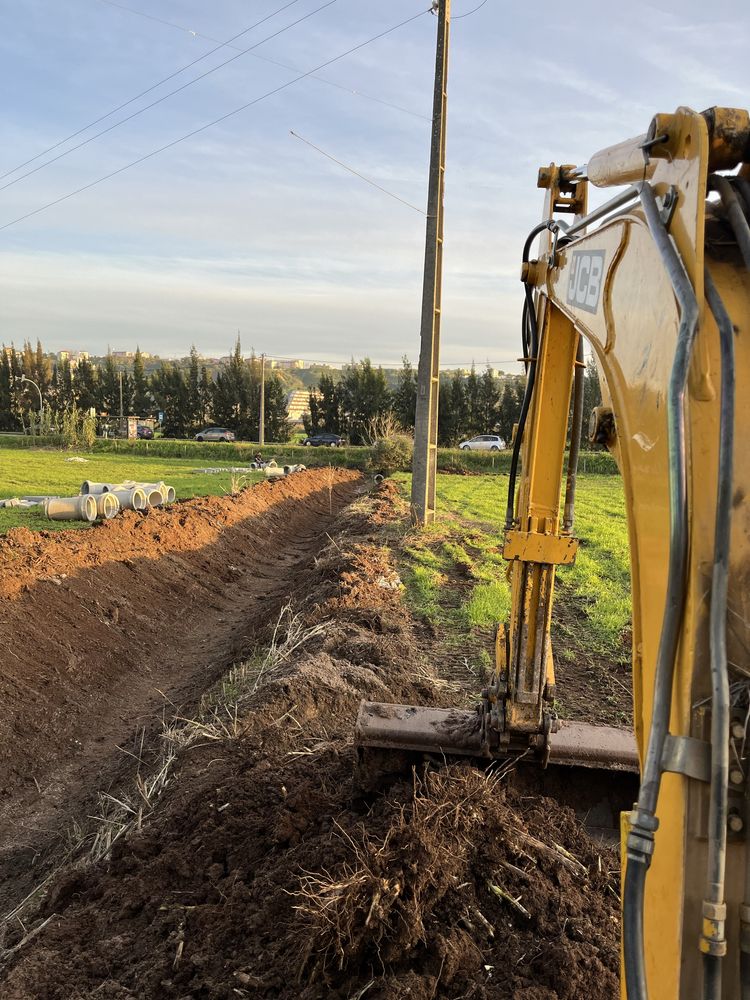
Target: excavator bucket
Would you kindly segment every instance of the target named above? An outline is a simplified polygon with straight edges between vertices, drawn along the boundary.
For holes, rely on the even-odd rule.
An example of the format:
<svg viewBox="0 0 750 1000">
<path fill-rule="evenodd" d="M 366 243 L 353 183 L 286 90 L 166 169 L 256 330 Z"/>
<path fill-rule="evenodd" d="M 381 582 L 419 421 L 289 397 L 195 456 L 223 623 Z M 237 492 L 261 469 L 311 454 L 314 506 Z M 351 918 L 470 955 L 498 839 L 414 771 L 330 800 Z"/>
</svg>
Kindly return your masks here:
<svg viewBox="0 0 750 1000">
<path fill-rule="evenodd" d="M 359 747 L 484 758 L 507 758 L 524 752 L 522 747 L 488 753 L 483 746 L 480 715 L 476 711 L 422 707 L 363 701 L 357 716 L 355 738 Z M 637 773 L 640 768 L 634 735 L 626 730 L 563 720 L 557 732 L 550 734 L 545 763 Z M 531 741 L 528 749 L 536 749 Z"/>
</svg>

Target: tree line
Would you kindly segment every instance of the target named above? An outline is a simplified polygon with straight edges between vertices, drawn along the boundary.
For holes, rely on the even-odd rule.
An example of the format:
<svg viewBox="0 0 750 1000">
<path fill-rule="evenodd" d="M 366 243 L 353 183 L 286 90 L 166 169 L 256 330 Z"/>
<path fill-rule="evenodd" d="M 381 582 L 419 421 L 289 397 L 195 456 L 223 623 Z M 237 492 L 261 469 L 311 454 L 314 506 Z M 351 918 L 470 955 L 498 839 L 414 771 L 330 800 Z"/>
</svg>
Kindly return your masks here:
<svg viewBox="0 0 750 1000">
<path fill-rule="evenodd" d="M 39 411 L 39 395 L 32 384 L 20 381 L 22 374 L 39 385 L 45 410 L 61 423 L 63 415 L 77 410 L 86 414 L 92 410 L 115 426 L 120 415 L 147 418 L 163 413 L 162 429 L 166 437 L 189 437 L 211 422 L 233 430 L 240 439 L 258 440 L 261 384 L 261 361 L 254 354 L 248 359 L 243 358 L 239 337 L 229 362 L 212 377 L 193 346 L 187 368 L 172 362 L 164 362 L 148 376 L 145 371 L 141 351 L 137 350 L 129 367 L 121 368 L 110 354 L 99 367 L 84 358 L 74 365 L 67 359 L 55 363 L 45 353 L 39 340 L 34 348 L 27 341 L 21 350 L 3 346 L 0 362 L 0 430 L 20 430 L 29 426 L 31 415 Z M 265 373 L 264 385 L 265 437 L 281 442 L 289 439 L 291 429 L 288 419 L 284 385 L 275 373 Z"/>
<path fill-rule="evenodd" d="M 304 417 L 306 433 L 327 432 L 343 435 L 353 444 L 367 443 L 374 429 L 389 415 L 404 432 L 414 433 L 417 393 L 417 374 L 410 362 L 405 358 L 394 388 L 389 388 L 385 373 L 366 360 L 344 367 L 340 380 L 330 373 L 322 374 L 317 391 L 309 393 L 309 414 Z M 498 434 L 508 446 L 520 414 L 525 385 L 525 376 L 508 375 L 499 378 L 488 368 L 480 374 L 472 367 L 468 375 L 458 371 L 441 377 L 438 404 L 438 444 L 444 447 L 455 447 L 463 440 L 479 434 Z M 592 359 L 587 366 L 584 383 L 584 415 L 600 402 L 599 375 Z M 585 419 L 581 442 L 587 447 L 587 428 Z"/>
</svg>

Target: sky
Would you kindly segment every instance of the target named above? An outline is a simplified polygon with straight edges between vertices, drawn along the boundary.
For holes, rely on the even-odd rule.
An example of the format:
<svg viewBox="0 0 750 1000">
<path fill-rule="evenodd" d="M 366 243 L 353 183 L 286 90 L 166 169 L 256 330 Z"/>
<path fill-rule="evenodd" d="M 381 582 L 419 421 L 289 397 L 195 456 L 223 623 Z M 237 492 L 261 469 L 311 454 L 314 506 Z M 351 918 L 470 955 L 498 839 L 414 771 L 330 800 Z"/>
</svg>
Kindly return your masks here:
<svg viewBox="0 0 750 1000">
<path fill-rule="evenodd" d="M 0 343 L 40 339 L 48 350 L 142 350 L 166 356 L 184 356 L 192 344 L 208 357 L 228 354 L 239 330 L 244 351 L 340 363 L 365 356 L 386 366 L 418 357 L 436 22 L 428 0 L 212 0 L 26 0 L 20 5 L 1 0 L 0 83 L 4 97 L 0 139 L 0 222 Z M 452 0 L 448 106 L 441 362 L 446 366 L 486 365 L 517 371 L 522 289 L 518 277 L 524 237 L 541 216 L 543 195 L 535 186 L 539 165 L 586 162 L 594 151 L 646 131 L 652 115 L 679 107 L 750 106 L 750 8 L 744 0 L 611 4 L 581 0 L 573 8 L 545 0 L 530 4 L 484 0 Z M 39 209 L 245 105 L 246 109 L 47 209 Z M 41 169 L 35 169 L 217 66 L 214 72 Z M 396 196 L 378 190 L 290 134 L 291 130 Z M 112 116 L 109 112 L 154 87 Z M 295 79 L 331 60 L 319 73 Z M 82 129 L 76 138 L 39 154 Z"/>
</svg>

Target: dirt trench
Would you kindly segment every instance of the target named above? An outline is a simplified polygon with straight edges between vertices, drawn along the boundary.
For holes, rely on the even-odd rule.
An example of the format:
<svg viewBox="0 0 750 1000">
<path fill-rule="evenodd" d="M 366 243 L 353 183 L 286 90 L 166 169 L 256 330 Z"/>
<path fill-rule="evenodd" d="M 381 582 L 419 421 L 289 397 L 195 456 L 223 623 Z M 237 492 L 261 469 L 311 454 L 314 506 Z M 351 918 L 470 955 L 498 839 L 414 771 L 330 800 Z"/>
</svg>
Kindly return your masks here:
<svg viewBox="0 0 750 1000">
<path fill-rule="evenodd" d="M 353 1000 L 616 1000 L 619 968 L 619 869 L 617 853 L 587 836 L 570 804 L 582 805 L 566 779 L 554 789 L 540 773 L 439 762 L 397 776 L 378 792 L 364 791 L 358 780 L 352 725 L 360 698 L 451 705 L 464 693 L 436 677 L 418 629 L 405 609 L 382 530 L 396 519 L 393 493 L 388 486 L 344 511 L 328 529 L 330 540 L 297 572 L 294 603 L 309 638 L 242 696 L 231 738 L 198 741 L 179 757 L 172 780 L 147 823 L 118 841 L 108 857 L 95 865 L 76 858 L 0 938 L 0 995 L 6 1000 L 237 1000 Z"/>
<path fill-rule="evenodd" d="M 300 574 L 328 541 L 327 532 L 339 511 L 359 493 L 363 481 L 357 472 L 325 469 L 264 483 L 233 496 L 195 499 L 143 514 L 130 512 L 86 532 L 36 533 L 17 528 L 0 541 L 0 846 L 0 903 L 5 909 L 39 876 L 47 852 L 55 849 L 68 821 L 76 815 L 94 787 L 107 789 L 129 765 L 130 755 L 160 727 L 161 714 L 178 714 L 197 702 L 205 690 L 252 642 L 256 631 L 278 616 L 280 607 L 292 596 Z"/>
</svg>

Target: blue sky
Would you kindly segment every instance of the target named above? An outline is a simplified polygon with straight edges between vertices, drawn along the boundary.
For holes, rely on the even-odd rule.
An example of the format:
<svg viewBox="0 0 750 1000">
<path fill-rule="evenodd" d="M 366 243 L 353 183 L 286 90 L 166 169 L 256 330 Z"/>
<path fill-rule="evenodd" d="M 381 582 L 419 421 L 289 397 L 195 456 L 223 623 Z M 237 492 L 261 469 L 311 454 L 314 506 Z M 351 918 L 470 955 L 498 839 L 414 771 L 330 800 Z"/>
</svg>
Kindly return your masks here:
<svg viewBox="0 0 750 1000">
<path fill-rule="evenodd" d="M 246 350 L 335 361 L 367 355 L 383 364 L 418 355 L 424 216 L 360 181 L 289 134 L 296 132 L 415 206 L 425 206 L 436 18 L 429 13 L 319 72 L 325 81 L 306 78 L 247 110 L 100 185 L 0 232 L 0 341 L 42 340 L 49 349 L 142 349 L 165 355 L 184 355 L 193 342 L 204 354 L 226 354 L 239 328 Z M 645 131 L 652 116 L 684 104 L 699 109 L 715 104 L 748 107 L 750 100 L 750 9 L 745 2 L 606 5 L 583 0 L 572 8 L 543 0 L 531 5 L 492 0 L 464 19 L 479 0 L 453 0 L 449 98 L 442 359 L 445 364 L 492 363 L 515 371 L 521 298 L 518 260 L 525 235 L 540 217 L 542 198 L 535 185 L 538 166 L 551 162 L 585 162 L 595 150 Z M 3 0 L 0 74 L 5 110 L 0 126 L 0 170 L 3 174 L 211 49 L 282 6 L 282 1 L 122 0 L 147 18 L 100 0 L 27 0 L 14 6 Z M 270 59 L 307 71 L 426 8 L 429 0 L 339 0 L 142 115 L 0 192 L 0 227 L 298 76 Z M 237 53 L 225 47 L 76 140 L 86 137 Z M 322 6 L 325 0 L 297 0 L 288 9 L 231 44 L 245 48 Z M 44 161 L 45 157 L 0 181 L 1 186 Z"/>
</svg>

